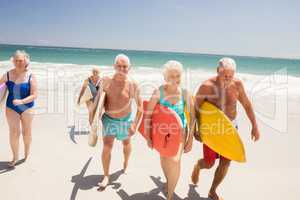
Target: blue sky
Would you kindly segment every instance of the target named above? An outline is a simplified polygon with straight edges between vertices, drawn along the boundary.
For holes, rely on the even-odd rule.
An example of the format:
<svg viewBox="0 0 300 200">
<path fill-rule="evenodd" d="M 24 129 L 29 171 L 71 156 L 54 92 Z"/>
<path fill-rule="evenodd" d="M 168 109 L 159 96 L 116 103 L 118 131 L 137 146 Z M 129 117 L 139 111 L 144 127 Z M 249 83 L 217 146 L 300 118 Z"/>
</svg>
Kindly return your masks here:
<svg viewBox="0 0 300 200">
<path fill-rule="evenodd" d="M 95 0 L 79 0 L 75 1 L 59 0 L 0 0 L 0 43 L 85 47 L 96 48 L 132 49 L 141 50 L 159 50 L 204 53 L 227 54 L 261 56 L 300 58 L 300 1 L 296 0 L 253 0 L 249 1 L 219 0 Z"/>
</svg>

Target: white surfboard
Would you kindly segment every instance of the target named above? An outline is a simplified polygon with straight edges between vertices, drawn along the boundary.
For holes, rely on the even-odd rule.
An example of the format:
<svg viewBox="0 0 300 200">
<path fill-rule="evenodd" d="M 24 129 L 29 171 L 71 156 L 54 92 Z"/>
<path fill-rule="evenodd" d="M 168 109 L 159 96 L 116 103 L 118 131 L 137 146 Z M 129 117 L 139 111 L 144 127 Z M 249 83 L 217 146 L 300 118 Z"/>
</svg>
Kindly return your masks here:
<svg viewBox="0 0 300 200">
<path fill-rule="evenodd" d="M 89 87 L 87 86 L 81 98 L 80 99 L 79 105 L 81 105 L 85 104 L 85 103 L 93 98 L 93 96 Z"/>
<path fill-rule="evenodd" d="M 94 116 L 93 117 L 92 123 L 90 128 L 90 132 L 88 138 L 88 144 L 93 147 L 96 145 L 99 138 L 100 136 L 101 138 L 102 128 L 102 120 L 101 122 L 102 115 L 104 112 L 104 107 L 105 97 L 106 93 L 102 90 L 102 92 L 98 92 L 94 102 L 95 104 Z"/>
<path fill-rule="evenodd" d="M 8 94 L 6 84 L 4 83 L 0 85 L 0 107 L 1 107 L 5 104 L 7 97 Z"/>
</svg>

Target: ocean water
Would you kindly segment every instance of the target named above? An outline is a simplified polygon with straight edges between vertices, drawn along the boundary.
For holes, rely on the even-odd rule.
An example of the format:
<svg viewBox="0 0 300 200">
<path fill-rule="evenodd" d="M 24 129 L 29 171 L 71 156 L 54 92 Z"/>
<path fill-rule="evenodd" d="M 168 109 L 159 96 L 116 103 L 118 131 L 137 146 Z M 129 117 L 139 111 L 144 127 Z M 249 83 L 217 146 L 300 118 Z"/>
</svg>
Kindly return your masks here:
<svg viewBox="0 0 300 200">
<path fill-rule="evenodd" d="M 86 117 L 86 109 L 76 109 L 76 102 L 83 80 L 87 78 L 91 73 L 91 69 L 96 66 L 101 70 L 101 76 L 110 75 L 114 73 L 112 66 L 115 56 L 120 53 L 124 53 L 129 56 L 133 65 L 130 71 L 129 76 L 138 82 L 143 99 L 149 99 L 154 89 L 164 82 L 161 67 L 167 60 L 174 59 L 180 61 L 183 65 L 185 70 L 183 75 L 182 86 L 187 89 L 192 93 L 195 93 L 200 84 L 208 78 L 216 75 L 216 67 L 219 59 L 225 55 L 214 55 L 144 51 L 72 48 L 56 47 L 44 47 L 24 46 L 0 45 L 0 76 L 13 67 L 9 59 L 17 49 L 25 50 L 31 55 L 31 60 L 30 67 L 36 76 L 38 83 L 38 97 L 36 107 L 37 113 L 41 114 L 45 113 L 64 114 L 68 120 L 68 124 L 77 124 L 76 127 L 88 127 Z M 287 126 L 280 126 L 288 123 L 285 117 L 289 115 L 300 116 L 300 91 L 299 87 L 300 83 L 300 60 L 269 58 L 252 57 L 230 56 L 236 60 L 237 66 L 237 72 L 236 76 L 244 82 L 246 91 L 253 105 L 258 118 L 265 123 L 271 125 L 281 132 L 285 132 Z M 82 117 L 84 125 L 80 125 L 82 121 Z"/>
<path fill-rule="evenodd" d="M 153 89 L 164 82 L 162 74 L 161 67 L 165 62 L 172 59 L 180 61 L 183 65 L 185 70 L 183 77 L 182 86 L 195 93 L 198 87 L 203 81 L 216 74 L 216 67 L 219 59 L 226 55 L 215 55 L 167 52 L 140 51 L 126 50 L 96 49 L 77 48 L 55 47 L 22 46 L 18 45 L 0 45 L 0 74 L 2 74 L 13 66 L 9 60 L 13 53 L 18 49 L 27 51 L 31 57 L 31 67 L 35 72 L 39 81 L 39 88 L 46 91 L 58 89 L 54 87 L 49 87 L 49 82 L 62 82 L 65 84 L 72 84 L 78 91 L 82 82 L 90 73 L 92 68 L 96 66 L 100 68 L 102 75 L 111 75 L 113 72 L 112 64 L 116 55 L 120 53 L 126 53 L 130 58 L 133 66 L 129 75 L 140 83 L 142 92 L 147 97 L 152 93 Z M 236 76 L 242 80 L 245 84 L 246 89 L 250 95 L 257 96 L 261 95 L 263 96 L 276 93 L 283 88 L 291 98 L 300 96 L 300 92 L 299 88 L 300 82 L 300 60 L 292 59 L 265 58 L 255 57 L 229 56 L 236 60 L 237 66 L 237 72 Z"/>
<path fill-rule="evenodd" d="M 168 60 L 177 60 L 181 62 L 186 69 L 198 69 L 208 71 L 215 71 L 218 60 L 226 55 L 217 55 L 199 54 L 185 53 L 163 52 L 145 51 L 123 50 L 99 49 L 76 48 L 56 47 L 19 46 L 19 45 L 0 45 L 0 61 L 7 61 L 17 49 L 22 49 L 27 51 L 31 56 L 32 61 L 43 63 L 56 63 L 65 64 L 69 63 L 81 65 L 88 65 L 111 66 L 116 55 L 120 53 L 124 53 L 130 57 L 133 66 L 138 67 L 159 68 Z M 264 75 L 268 75 L 286 68 L 288 75 L 300 77 L 300 60 L 292 59 L 267 58 L 257 57 L 249 57 L 228 55 L 236 60 L 239 73 L 244 73 Z"/>
</svg>

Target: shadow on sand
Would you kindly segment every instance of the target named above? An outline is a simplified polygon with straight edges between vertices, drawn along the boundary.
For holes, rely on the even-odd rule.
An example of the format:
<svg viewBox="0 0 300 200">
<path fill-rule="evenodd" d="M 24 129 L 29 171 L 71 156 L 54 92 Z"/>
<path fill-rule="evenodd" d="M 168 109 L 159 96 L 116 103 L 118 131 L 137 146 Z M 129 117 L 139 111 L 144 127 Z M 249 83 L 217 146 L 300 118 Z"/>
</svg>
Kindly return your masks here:
<svg viewBox="0 0 300 200">
<path fill-rule="evenodd" d="M 112 189 L 116 190 L 117 193 L 122 200 L 164 200 L 160 193 L 166 198 L 166 193 L 164 189 L 165 182 L 164 184 L 161 180 L 161 177 L 150 176 L 151 180 L 153 181 L 156 186 L 155 188 L 151 190 L 146 192 L 136 193 L 131 195 L 127 193 L 124 189 L 120 189 L 121 185 L 120 183 L 116 182 L 121 175 L 123 174 L 123 170 L 119 170 L 110 176 L 110 183 L 107 187 L 112 186 Z M 71 181 L 74 185 L 71 195 L 70 200 L 75 200 L 79 190 L 90 190 L 94 188 L 98 188 L 98 183 L 103 177 L 103 175 L 94 175 L 84 176 L 93 157 L 90 157 L 84 166 L 79 174 L 73 176 Z M 174 194 L 174 200 L 211 200 L 208 198 L 204 198 L 200 196 L 196 190 L 196 186 L 190 184 L 188 193 L 186 198 L 181 198 L 176 194 Z"/>
<path fill-rule="evenodd" d="M 71 182 L 75 184 L 74 185 L 71 195 L 70 200 L 75 200 L 78 192 L 80 190 L 89 190 L 94 188 L 95 187 L 99 188 L 98 187 L 98 184 L 101 179 L 102 181 L 103 175 L 94 175 L 84 176 L 90 163 L 92 159 L 92 157 L 91 157 L 84 166 L 80 173 L 80 174 L 73 176 Z M 120 188 L 121 186 L 121 184 L 117 182 L 116 182 L 120 176 L 121 175 L 123 174 L 123 170 L 120 170 L 110 175 L 110 183 L 107 187 L 112 186 L 112 188 L 116 190 Z"/>
<path fill-rule="evenodd" d="M 16 168 L 16 166 L 20 165 L 25 162 L 25 159 L 22 159 L 18 161 L 17 162 L 13 167 L 9 165 L 9 162 L 5 162 L 1 161 L 0 164 L 0 174 L 2 174 L 12 171 Z"/>
<path fill-rule="evenodd" d="M 68 133 L 71 141 L 75 144 L 77 144 L 76 140 L 75 139 L 76 134 L 77 136 L 82 135 L 88 135 L 89 133 L 89 131 L 75 131 L 75 127 L 74 125 L 72 126 L 68 126 L 68 127 L 70 130 Z"/>
<path fill-rule="evenodd" d="M 130 195 L 125 191 L 122 189 L 120 189 L 117 193 L 120 197 L 123 200 L 163 200 L 166 199 L 158 195 L 161 193 L 166 197 L 166 193 L 164 190 L 164 185 L 166 184 L 161 181 L 161 177 L 157 177 L 151 176 L 150 177 L 157 187 L 147 192 L 139 193 L 137 193 Z M 174 200 L 211 200 L 208 198 L 204 198 L 200 197 L 200 196 L 195 189 L 196 186 L 192 185 L 189 185 L 189 187 L 188 196 L 184 198 L 180 198 L 178 195 L 174 194 Z"/>
</svg>

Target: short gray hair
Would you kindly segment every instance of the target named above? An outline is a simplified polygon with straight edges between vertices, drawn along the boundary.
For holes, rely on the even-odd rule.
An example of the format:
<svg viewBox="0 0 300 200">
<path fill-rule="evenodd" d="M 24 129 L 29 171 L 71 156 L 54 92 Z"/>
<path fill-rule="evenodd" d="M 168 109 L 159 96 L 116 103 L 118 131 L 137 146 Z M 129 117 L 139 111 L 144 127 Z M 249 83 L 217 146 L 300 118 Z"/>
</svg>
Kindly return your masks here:
<svg viewBox="0 0 300 200">
<path fill-rule="evenodd" d="M 130 64 L 130 60 L 128 56 L 124 54 L 118 54 L 115 58 L 115 60 L 114 64 L 118 64 L 116 63 L 120 60 L 124 60 L 128 65 L 128 66 L 132 65 Z"/>
<path fill-rule="evenodd" d="M 219 60 L 219 67 L 222 67 L 228 69 L 233 69 L 231 70 L 236 71 L 236 61 L 235 63 L 234 59 L 227 57 L 225 57 Z"/>
<path fill-rule="evenodd" d="M 171 60 L 169 61 L 163 65 L 163 74 L 165 78 L 166 78 L 171 70 L 175 70 L 179 72 L 181 75 L 183 71 L 183 65 L 179 62 L 175 60 Z"/>
<path fill-rule="evenodd" d="M 16 57 L 19 56 L 23 56 L 25 61 L 26 65 L 29 65 L 30 61 L 30 55 L 24 50 L 17 50 L 13 55 L 11 58 L 12 63 Z"/>
</svg>

